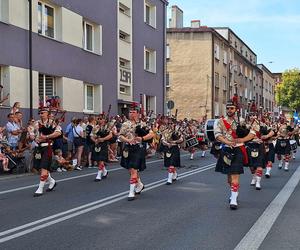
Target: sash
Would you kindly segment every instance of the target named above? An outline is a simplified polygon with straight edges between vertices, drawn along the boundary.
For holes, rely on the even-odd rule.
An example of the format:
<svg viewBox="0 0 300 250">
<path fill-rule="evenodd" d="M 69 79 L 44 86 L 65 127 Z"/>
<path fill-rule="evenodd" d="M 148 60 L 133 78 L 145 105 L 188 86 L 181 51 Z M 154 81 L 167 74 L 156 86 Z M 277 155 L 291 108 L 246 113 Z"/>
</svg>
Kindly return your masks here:
<svg viewBox="0 0 300 250">
<path fill-rule="evenodd" d="M 247 151 L 245 145 L 243 145 L 239 147 L 241 149 L 243 157 L 243 164 L 246 165 L 248 164 L 249 160 L 248 161 L 248 156 Z M 227 121 L 227 120 L 223 118 L 223 120 L 222 118 L 225 127 L 228 132 L 231 128 L 231 126 Z M 236 132 L 237 131 L 231 130 L 231 136 L 235 139 L 237 139 L 238 138 Z"/>
</svg>

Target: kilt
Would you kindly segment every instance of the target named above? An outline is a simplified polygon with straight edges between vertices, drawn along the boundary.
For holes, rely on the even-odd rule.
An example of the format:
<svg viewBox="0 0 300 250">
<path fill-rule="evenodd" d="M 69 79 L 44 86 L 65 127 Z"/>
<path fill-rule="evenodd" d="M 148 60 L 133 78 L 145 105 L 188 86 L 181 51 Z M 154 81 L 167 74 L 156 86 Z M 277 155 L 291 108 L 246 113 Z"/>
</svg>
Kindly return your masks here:
<svg viewBox="0 0 300 250">
<path fill-rule="evenodd" d="M 125 144 L 125 145 L 122 151 L 121 163 L 120 164 L 123 168 L 128 169 L 132 168 L 137 170 L 142 171 L 146 169 L 146 143 L 141 143 L 143 144 L 139 144 L 133 145 Z"/>
<path fill-rule="evenodd" d="M 178 168 L 179 166 L 180 168 L 180 150 L 178 146 L 172 146 L 171 148 L 165 147 L 164 154 L 164 166 L 167 167 L 173 166 Z"/>
<path fill-rule="evenodd" d="M 94 161 L 98 162 L 102 161 L 107 162 L 108 160 L 108 142 L 101 142 L 103 143 L 95 144 L 92 147 L 92 152 L 91 159 Z"/>
<path fill-rule="evenodd" d="M 228 175 L 235 174 L 242 174 L 244 173 L 243 164 L 243 155 L 241 149 L 238 147 L 231 148 L 229 147 L 223 147 L 220 153 L 220 156 L 217 162 L 215 170 L 217 172 Z M 224 160 L 224 157 L 226 153 L 231 153 L 233 156 L 230 166 L 227 165 Z"/>
<path fill-rule="evenodd" d="M 268 146 L 269 150 L 270 151 L 266 152 L 266 162 L 270 161 L 270 162 L 274 163 L 275 161 L 275 151 L 274 144 L 272 143 L 268 143 Z"/>
<path fill-rule="evenodd" d="M 261 144 L 254 142 L 250 142 L 248 143 L 247 144 L 247 151 L 249 162 L 249 167 L 254 168 L 260 167 L 265 168 L 266 164 L 264 144 L 261 143 Z"/>
<path fill-rule="evenodd" d="M 289 155 L 291 152 L 291 148 L 290 144 L 289 139 L 277 139 L 275 147 L 275 153 L 279 155 Z M 285 146 L 282 145 L 282 143 L 285 143 Z"/>
<path fill-rule="evenodd" d="M 51 171 L 52 157 L 52 148 L 47 146 L 43 146 L 45 147 L 36 147 L 34 151 L 34 159 L 33 163 L 34 168 L 38 170 L 41 169 L 45 169 L 49 171 Z"/>
</svg>

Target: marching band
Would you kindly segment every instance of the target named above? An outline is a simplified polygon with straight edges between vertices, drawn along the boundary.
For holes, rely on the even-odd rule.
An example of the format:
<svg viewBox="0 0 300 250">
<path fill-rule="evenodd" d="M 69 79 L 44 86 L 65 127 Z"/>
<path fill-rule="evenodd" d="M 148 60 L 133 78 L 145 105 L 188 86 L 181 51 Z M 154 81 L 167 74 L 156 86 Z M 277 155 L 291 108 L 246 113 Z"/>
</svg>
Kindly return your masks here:
<svg viewBox="0 0 300 250">
<path fill-rule="evenodd" d="M 114 122 L 109 121 L 109 117 L 100 115 L 97 121 L 93 121 L 89 129 L 89 141 L 90 149 L 89 162 L 97 162 L 98 169 L 95 180 L 98 182 L 107 177 L 106 163 L 110 158 L 109 142 L 118 142 L 122 143 L 120 166 L 128 170 L 130 176 L 128 200 L 132 201 L 145 187 L 141 179 L 141 172 L 146 169 L 147 149 L 152 145 L 157 151 L 162 153 L 164 160 L 164 166 L 168 172 L 166 185 L 171 185 L 178 178 L 177 169 L 181 167 L 180 156 L 182 148 L 190 153 L 190 160 L 194 159 L 196 150 L 202 151 L 201 157 L 205 157 L 206 150 L 210 147 L 210 153 L 217 159 L 215 171 L 227 175 L 227 181 L 230 189 L 229 208 L 235 211 L 238 207 L 238 198 L 240 186 L 240 176 L 248 167 L 252 177 L 250 185 L 261 191 L 263 174 L 267 180 L 271 177 L 271 171 L 277 154 L 279 170 L 283 167 L 285 171 L 289 171 L 289 162 L 296 157 L 296 152 L 299 141 L 299 127 L 292 122 L 288 122 L 284 115 L 280 115 L 278 122 L 274 121 L 268 112 L 264 113 L 256 107 L 254 103 L 249 108 L 245 119 L 240 117 L 240 108 L 236 96 L 226 104 L 226 117 L 199 121 L 186 119 L 177 121 L 176 117 L 170 117 L 162 116 L 156 119 L 141 116 L 141 105 L 133 102 L 129 114 L 129 119 L 122 124 L 119 135 L 116 135 Z M 33 195 L 37 197 L 43 195 L 44 185 L 50 183 L 47 191 L 51 191 L 56 187 L 56 182 L 50 175 L 53 140 L 62 136 L 62 130 L 58 122 L 52 117 L 47 109 L 43 107 L 40 111 L 40 119 L 34 126 L 36 132 L 34 136 L 36 146 L 34 154 L 34 164 L 40 166 L 41 170 L 39 187 Z"/>
</svg>

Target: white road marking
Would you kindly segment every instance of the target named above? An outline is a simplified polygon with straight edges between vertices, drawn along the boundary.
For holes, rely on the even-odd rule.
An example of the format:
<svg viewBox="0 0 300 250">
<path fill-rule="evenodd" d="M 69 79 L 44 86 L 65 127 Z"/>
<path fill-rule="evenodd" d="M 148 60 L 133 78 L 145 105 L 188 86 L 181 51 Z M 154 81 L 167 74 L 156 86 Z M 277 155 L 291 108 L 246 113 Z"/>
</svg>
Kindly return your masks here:
<svg viewBox="0 0 300 250">
<path fill-rule="evenodd" d="M 257 250 L 260 246 L 266 237 L 285 205 L 295 189 L 299 182 L 300 178 L 300 165 L 297 169 L 283 188 L 269 205 L 264 212 L 258 219 L 248 232 L 239 243 L 234 250 Z"/>
<path fill-rule="evenodd" d="M 14 192 L 28 189 L 33 188 L 38 186 L 38 184 L 32 184 L 34 185 L 30 185 L 17 188 L 1 191 L 0 190 L 0 195 Z M 86 174 L 70 177 L 57 180 L 55 181 L 59 182 L 57 183 L 62 182 L 77 179 L 86 177 L 96 175 L 96 172 L 94 172 L 92 173 Z M 120 170 L 125 170 L 124 168 L 120 167 L 116 168 L 115 168 L 108 170 L 108 172 L 112 172 Z M 160 160 L 156 160 L 147 162 L 147 164 L 151 164 L 163 161 L 163 159 L 158 159 Z M 184 154 L 180 156 L 183 157 L 190 155 L 191 154 Z M 198 151 L 197 153 L 199 153 Z"/>
<path fill-rule="evenodd" d="M 1 232 L 0 231 L 0 236 L 4 236 L 21 230 L 26 228 L 26 230 L 4 237 L 0 239 L 0 243 L 2 243 L 19 237 L 30 233 L 50 226 L 81 215 L 97 209 L 117 202 L 127 197 L 128 191 L 126 191 L 115 195 L 107 197 L 103 199 L 80 206 L 45 218 L 29 223 Z M 215 162 L 214 164 L 210 164 L 203 167 L 186 172 L 179 175 L 178 179 L 182 179 L 192 175 L 197 174 L 211 169 L 215 167 Z M 167 179 L 164 178 L 158 181 L 147 184 L 145 184 L 146 188 L 143 192 L 145 192 L 161 186 L 165 184 Z M 58 217 L 60 218 L 53 220 L 51 220 Z M 59 217 L 63 215 L 66 216 Z"/>
</svg>

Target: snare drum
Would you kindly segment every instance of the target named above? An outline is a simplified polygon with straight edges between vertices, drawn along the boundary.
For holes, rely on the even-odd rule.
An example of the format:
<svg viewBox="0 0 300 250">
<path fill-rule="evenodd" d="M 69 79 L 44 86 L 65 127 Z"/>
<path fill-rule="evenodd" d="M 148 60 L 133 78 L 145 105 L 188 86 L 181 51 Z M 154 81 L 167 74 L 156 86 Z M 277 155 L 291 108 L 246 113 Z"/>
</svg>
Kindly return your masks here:
<svg viewBox="0 0 300 250">
<path fill-rule="evenodd" d="M 291 151 L 292 149 L 293 151 L 297 149 L 297 144 L 296 140 L 290 140 Z"/>
<path fill-rule="evenodd" d="M 192 137 L 186 140 L 186 148 L 194 147 L 198 145 L 198 141 L 196 137 Z"/>
<path fill-rule="evenodd" d="M 214 134 L 214 128 L 217 124 L 219 120 L 220 119 L 210 119 L 206 121 L 205 128 L 205 134 L 208 139 L 212 142 L 216 140 Z"/>
</svg>

